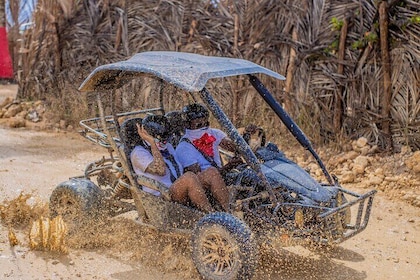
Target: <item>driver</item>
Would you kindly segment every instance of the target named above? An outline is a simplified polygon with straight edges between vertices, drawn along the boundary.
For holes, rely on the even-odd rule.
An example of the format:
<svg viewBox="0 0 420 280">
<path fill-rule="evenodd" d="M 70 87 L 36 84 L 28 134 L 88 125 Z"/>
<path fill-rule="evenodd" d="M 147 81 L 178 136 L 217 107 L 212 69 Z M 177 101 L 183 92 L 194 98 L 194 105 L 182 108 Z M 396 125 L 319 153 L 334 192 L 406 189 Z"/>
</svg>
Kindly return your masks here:
<svg viewBox="0 0 420 280">
<path fill-rule="evenodd" d="M 224 149 L 230 151 L 235 152 L 236 150 L 234 143 L 230 140 L 224 132 L 218 129 L 212 128 L 209 127 L 209 112 L 203 105 L 196 103 L 185 106 L 183 110 L 186 128 L 184 136 L 181 139 L 176 149 L 176 153 L 182 165 L 185 166 L 185 170 L 194 172 L 195 173 L 218 169 L 223 173 L 231 166 L 222 167 L 221 157 L 219 151 L 219 146 Z M 219 173 L 218 177 L 221 177 Z"/>
<path fill-rule="evenodd" d="M 184 204 L 191 203 L 204 212 L 213 212 L 214 210 L 207 197 L 205 190 L 209 190 L 221 205 L 225 211 L 228 211 L 228 189 L 223 185 L 216 184 L 213 180 L 205 180 L 191 171 L 183 173 L 183 168 L 175 153 L 173 146 L 167 142 L 169 134 L 169 122 L 165 116 L 157 115 L 151 115 L 143 119 L 142 126 L 136 123 L 138 135 L 143 139 L 143 145 L 137 145 L 131 153 L 130 157 L 134 170 L 136 174 L 145 176 L 156 180 L 162 183 L 169 188 L 169 193 L 172 200 Z M 144 187 L 145 191 L 151 192 L 157 196 L 161 193 Z"/>
</svg>

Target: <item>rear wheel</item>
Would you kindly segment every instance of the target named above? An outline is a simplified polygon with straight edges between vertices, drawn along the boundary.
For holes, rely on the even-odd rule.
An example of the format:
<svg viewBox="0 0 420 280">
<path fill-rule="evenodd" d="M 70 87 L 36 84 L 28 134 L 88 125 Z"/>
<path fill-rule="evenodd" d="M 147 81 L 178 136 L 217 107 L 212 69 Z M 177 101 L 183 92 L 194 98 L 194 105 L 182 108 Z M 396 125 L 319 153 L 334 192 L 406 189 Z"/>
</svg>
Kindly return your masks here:
<svg viewBox="0 0 420 280">
<path fill-rule="evenodd" d="M 50 214 L 51 218 L 61 215 L 63 219 L 68 225 L 70 229 L 72 229 L 83 224 L 88 220 L 97 216 L 100 212 L 101 201 L 103 197 L 102 192 L 92 181 L 85 179 L 73 179 L 68 181 L 67 181 L 60 184 L 55 188 L 50 197 Z"/>
<path fill-rule="evenodd" d="M 237 218 L 227 213 L 212 213 L 202 218 L 197 224 L 192 237 L 193 253 L 193 260 L 198 271 L 206 279 L 216 280 L 245 279 L 250 279 L 254 272 L 257 260 L 257 247 L 252 233 L 249 227 L 243 222 Z"/>
</svg>

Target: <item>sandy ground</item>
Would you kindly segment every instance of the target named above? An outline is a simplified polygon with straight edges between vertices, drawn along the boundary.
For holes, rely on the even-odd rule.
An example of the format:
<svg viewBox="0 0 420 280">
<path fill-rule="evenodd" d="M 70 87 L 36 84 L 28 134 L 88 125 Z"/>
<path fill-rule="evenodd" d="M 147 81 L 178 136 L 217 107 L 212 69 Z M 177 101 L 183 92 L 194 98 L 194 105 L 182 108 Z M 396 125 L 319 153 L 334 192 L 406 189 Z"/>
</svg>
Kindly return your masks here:
<svg viewBox="0 0 420 280">
<path fill-rule="evenodd" d="M 115 219 L 83 233 L 76 239 L 69 241 L 69 254 L 62 254 L 29 250 L 27 228 L 14 227 L 20 244 L 13 247 L 9 246 L 7 225 L 1 223 L 0 238 L 0 279 L 179 279 L 200 279 L 190 259 L 189 239 L 170 236 L 142 228 L 125 217 Z M 312 252 L 301 247 L 275 248 L 262 254 L 259 269 L 253 279 L 420 279 L 420 210 L 403 202 L 389 201 L 384 194 L 378 193 L 375 199 L 370 222 L 366 230 L 327 253 Z M 90 143 L 76 133 L 56 133 L 19 129 L 10 129 L 3 126 L 0 130 L 0 203 L 16 198 L 22 191 L 31 195 L 28 204 L 47 203 L 50 194 L 56 185 L 72 176 L 81 175 L 86 164 L 105 155 L 105 150 Z M 5 96 L 13 96 L 16 86 L 0 86 L 0 103 Z M 360 193 L 368 191 L 364 189 L 352 189 Z"/>
</svg>

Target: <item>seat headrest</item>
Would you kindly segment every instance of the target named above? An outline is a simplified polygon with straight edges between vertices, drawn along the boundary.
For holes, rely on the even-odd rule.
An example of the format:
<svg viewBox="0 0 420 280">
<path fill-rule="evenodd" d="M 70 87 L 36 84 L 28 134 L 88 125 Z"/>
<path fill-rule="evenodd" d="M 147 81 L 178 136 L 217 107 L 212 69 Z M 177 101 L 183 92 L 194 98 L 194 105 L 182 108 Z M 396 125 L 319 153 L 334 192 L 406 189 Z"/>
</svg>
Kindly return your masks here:
<svg viewBox="0 0 420 280">
<path fill-rule="evenodd" d="M 123 144 L 127 146 L 130 150 L 136 146 L 137 145 L 142 145 L 142 140 L 140 136 L 138 134 L 136 123 L 137 125 L 137 123 L 141 125 L 142 121 L 142 118 L 138 117 L 137 118 L 133 118 L 125 120 L 121 125 L 121 135 Z"/>
</svg>

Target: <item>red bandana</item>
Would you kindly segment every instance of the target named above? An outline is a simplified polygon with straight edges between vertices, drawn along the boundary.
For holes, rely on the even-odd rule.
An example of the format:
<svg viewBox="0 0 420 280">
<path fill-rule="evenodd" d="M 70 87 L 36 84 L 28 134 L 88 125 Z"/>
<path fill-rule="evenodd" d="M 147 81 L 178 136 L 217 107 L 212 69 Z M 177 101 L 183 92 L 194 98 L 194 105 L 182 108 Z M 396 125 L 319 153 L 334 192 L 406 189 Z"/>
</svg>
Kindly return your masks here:
<svg viewBox="0 0 420 280">
<path fill-rule="evenodd" d="M 214 156 L 213 143 L 216 139 L 214 136 L 207 134 L 209 133 L 204 133 L 202 137 L 198 139 L 192 141 L 195 147 L 205 154 L 212 157 Z"/>
</svg>

